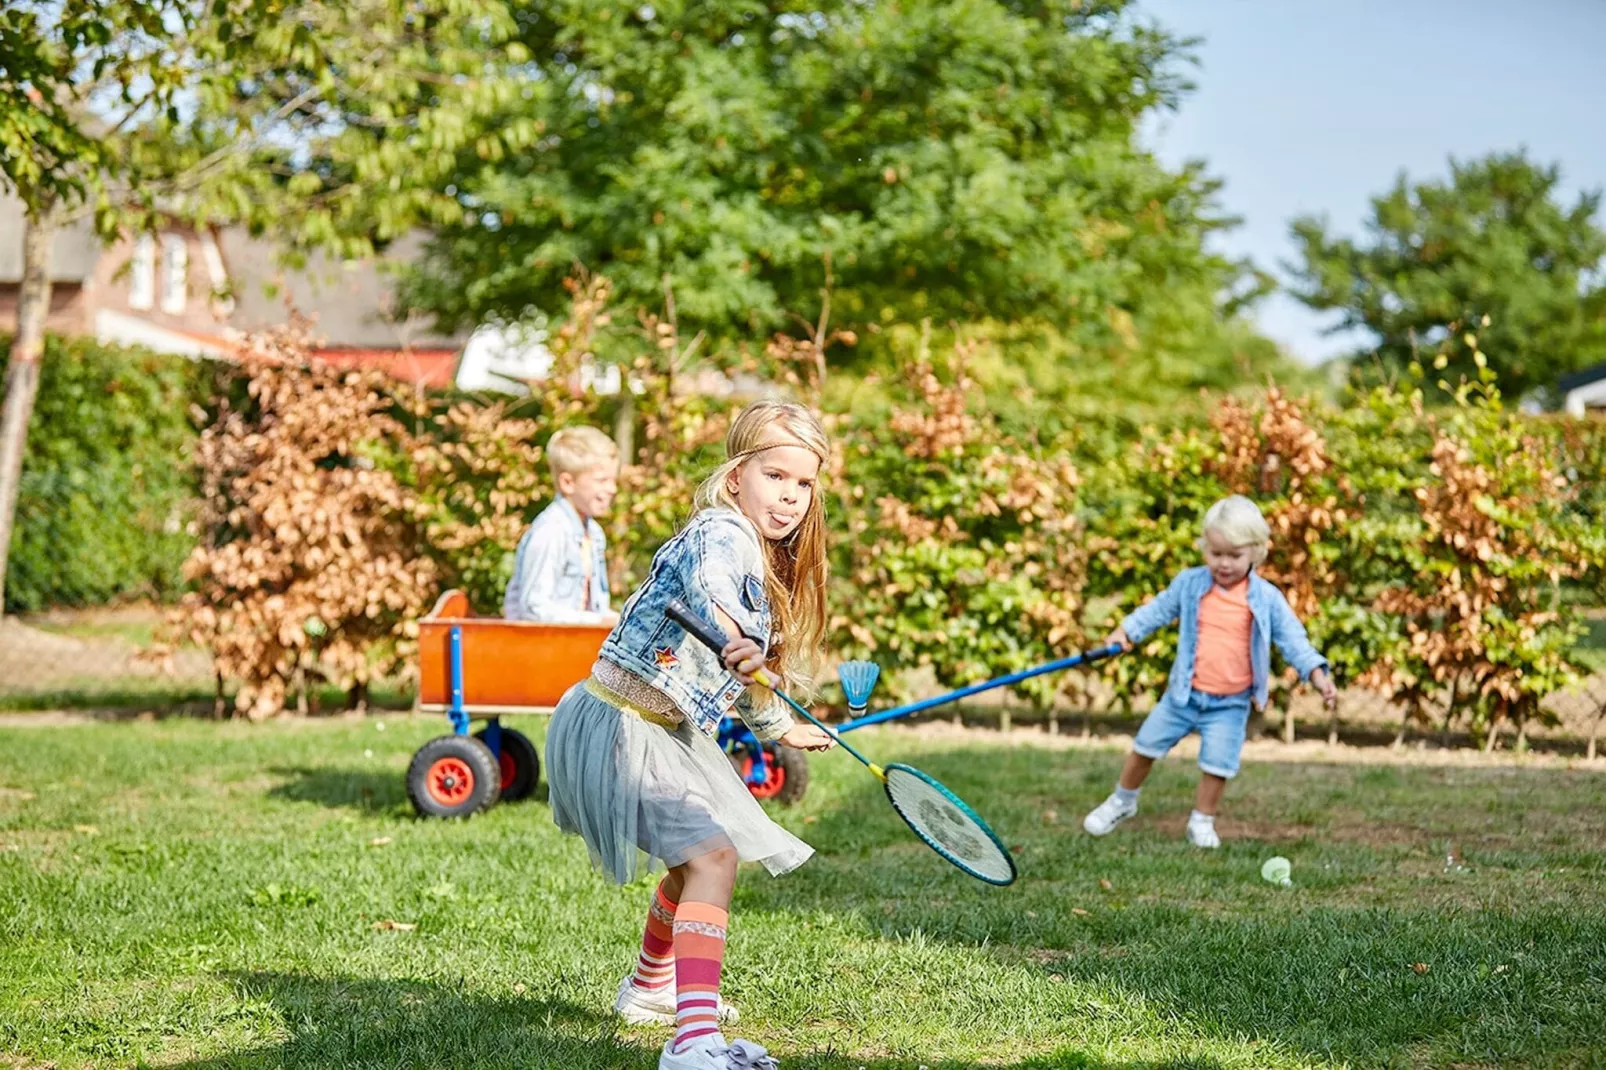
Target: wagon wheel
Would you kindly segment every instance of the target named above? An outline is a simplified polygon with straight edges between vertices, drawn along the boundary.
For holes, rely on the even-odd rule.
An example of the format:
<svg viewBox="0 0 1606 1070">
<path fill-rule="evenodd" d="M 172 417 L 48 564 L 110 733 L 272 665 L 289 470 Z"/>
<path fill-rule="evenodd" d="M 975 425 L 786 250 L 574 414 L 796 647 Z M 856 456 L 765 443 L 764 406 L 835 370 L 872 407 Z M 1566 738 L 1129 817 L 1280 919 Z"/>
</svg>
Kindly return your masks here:
<svg viewBox="0 0 1606 1070">
<path fill-rule="evenodd" d="M 428 742 L 415 753 L 407 774 L 408 794 L 416 810 L 423 816 L 440 817 L 466 817 L 494 806 L 500 795 L 500 772 L 497 759 L 483 741 L 468 736 L 442 736 Z"/>
<path fill-rule="evenodd" d="M 537 749 L 529 738 L 517 730 L 500 727 L 500 751 L 497 757 L 500 773 L 500 800 L 506 802 L 518 801 L 528 797 L 535 790 L 540 774 L 540 764 Z M 490 729 L 481 729 L 473 737 L 484 742 Z"/>
</svg>

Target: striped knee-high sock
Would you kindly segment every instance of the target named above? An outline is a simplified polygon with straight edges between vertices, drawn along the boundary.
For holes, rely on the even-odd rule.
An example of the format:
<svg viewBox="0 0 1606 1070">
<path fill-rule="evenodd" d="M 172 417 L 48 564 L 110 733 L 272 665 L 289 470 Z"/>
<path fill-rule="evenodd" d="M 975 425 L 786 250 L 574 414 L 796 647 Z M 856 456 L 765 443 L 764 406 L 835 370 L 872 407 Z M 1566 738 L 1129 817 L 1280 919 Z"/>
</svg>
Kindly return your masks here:
<svg viewBox="0 0 1606 1070">
<path fill-rule="evenodd" d="M 672 1050 L 678 1054 L 700 1039 L 719 1035 L 718 1008 L 719 985 L 728 924 L 728 911 L 703 902 L 686 901 L 677 908 L 673 928 L 673 943 L 677 999 L 676 1032 Z"/>
<path fill-rule="evenodd" d="M 665 991 L 674 981 L 673 925 L 678 904 L 668 896 L 661 881 L 649 909 L 642 940 L 642 944 L 632 981 L 637 988 L 654 992 Z"/>
</svg>

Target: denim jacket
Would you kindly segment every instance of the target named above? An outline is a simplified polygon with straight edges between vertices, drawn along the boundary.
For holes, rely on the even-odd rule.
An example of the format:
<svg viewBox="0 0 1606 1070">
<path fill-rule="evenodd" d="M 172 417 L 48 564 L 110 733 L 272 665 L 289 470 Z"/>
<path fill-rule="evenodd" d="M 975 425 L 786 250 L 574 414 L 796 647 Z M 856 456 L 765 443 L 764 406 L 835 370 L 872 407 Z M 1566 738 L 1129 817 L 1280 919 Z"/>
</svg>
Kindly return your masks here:
<svg viewBox="0 0 1606 1070">
<path fill-rule="evenodd" d="M 609 604 L 604 532 L 594 519 L 582 520 L 574 506 L 561 494 L 531 524 L 518 544 L 513 573 L 505 593 L 503 612 L 505 619 L 551 623 L 590 624 L 600 623 Z M 587 610 L 585 539 L 589 531 L 591 564 L 590 611 Z"/>
<path fill-rule="evenodd" d="M 759 739 L 777 739 L 793 727 L 792 718 L 776 699 L 755 703 L 743 686 L 727 671 L 721 659 L 666 616 L 665 608 L 673 599 L 681 599 L 691 611 L 717 624 L 716 605 L 768 652 L 771 638 L 771 612 L 764 586 L 764 559 L 758 533 L 747 519 L 728 507 L 703 510 L 655 553 L 647 579 L 625 603 L 621 618 L 601 649 L 601 656 L 642 679 L 662 693 L 704 734 L 716 735 L 721 719 L 735 711 Z"/>
<path fill-rule="evenodd" d="M 1161 628 L 1180 619 L 1180 633 L 1177 655 L 1168 680 L 1167 697 L 1177 703 L 1185 703 L 1191 694 L 1197 649 L 1199 604 L 1215 583 L 1208 568 L 1201 566 L 1182 571 L 1164 592 L 1129 615 L 1122 623 L 1122 629 L 1135 646 Z M 1303 626 L 1277 587 L 1251 572 L 1247 600 L 1252 614 L 1251 659 L 1254 704 L 1263 709 L 1269 697 L 1270 645 L 1275 643 L 1289 664 L 1306 680 L 1315 669 L 1327 667 L 1327 661 L 1311 645 Z"/>
</svg>

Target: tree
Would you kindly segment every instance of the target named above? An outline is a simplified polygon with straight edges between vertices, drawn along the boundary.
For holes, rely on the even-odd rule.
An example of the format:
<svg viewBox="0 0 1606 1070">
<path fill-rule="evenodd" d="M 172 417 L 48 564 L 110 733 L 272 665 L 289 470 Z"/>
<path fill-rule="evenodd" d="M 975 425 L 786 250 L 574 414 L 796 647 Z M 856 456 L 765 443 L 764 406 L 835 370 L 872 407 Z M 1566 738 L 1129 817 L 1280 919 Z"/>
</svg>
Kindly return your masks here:
<svg viewBox="0 0 1606 1070">
<path fill-rule="evenodd" d="M 1606 359 L 1606 279 L 1601 276 L 1606 237 L 1595 219 L 1601 193 L 1585 192 L 1569 207 L 1559 198 L 1560 169 L 1534 164 L 1520 151 L 1463 163 L 1452 160 L 1450 180 L 1410 184 L 1403 173 L 1389 192 L 1373 199 L 1364 240 L 1329 237 L 1325 221 L 1306 216 L 1291 227 L 1303 262 L 1295 268 L 1298 298 L 1313 309 L 1343 313 L 1337 329 L 1365 327 L 1377 338 L 1377 354 L 1387 368 L 1400 368 L 1421 353 L 1431 353 L 1449 382 L 1478 380 L 1474 354 L 1484 353 L 1502 391 L 1512 396 L 1551 386 L 1560 375 Z"/>
<path fill-rule="evenodd" d="M 501 83 L 476 77 L 486 62 L 515 65 L 522 55 L 516 43 L 503 51 L 513 27 L 497 0 L 353 0 L 341 4 L 290 0 L 20 0 L 0 14 L 0 186 L 16 193 L 25 205 L 24 277 L 0 423 L 0 596 L 29 421 L 37 388 L 50 290 L 49 254 L 54 233 L 89 214 L 106 239 L 174 216 L 205 223 L 240 221 L 275 232 L 292 247 L 323 246 L 346 255 L 366 254 L 437 209 L 461 210 L 434 192 L 439 160 L 453 161 L 482 111 L 508 103 Z M 480 143 L 505 152 L 524 128 L 514 124 L 494 135 L 476 134 Z"/>
<path fill-rule="evenodd" d="M 462 222 L 443 228 L 411 293 L 454 324 L 543 310 L 577 261 L 608 276 L 623 308 L 656 308 L 668 276 L 683 326 L 721 340 L 788 328 L 812 317 L 830 263 L 835 321 L 849 324 L 1045 317 L 1063 328 L 1107 335 L 1110 308 L 1135 309 L 1172 286 L 1202 279 L 1214 290 L 1229 273 L 1202 249 L 1214 189 L 1195 168 L 1170 173 L 1134 143 L 1142 116 L 1175 103 L 1184 85 L 1174 69 L 1186 44 L 1126 16 L 1126 2 L 932 0 L 910 3 L 819 2 L 562 0 L 513 8 L 530 62 L 520 96 L 492 122 L 533 121 L 540 132 L 531 152 L 461 158 L 449 192 L 462 204 Z"/>
</svg>

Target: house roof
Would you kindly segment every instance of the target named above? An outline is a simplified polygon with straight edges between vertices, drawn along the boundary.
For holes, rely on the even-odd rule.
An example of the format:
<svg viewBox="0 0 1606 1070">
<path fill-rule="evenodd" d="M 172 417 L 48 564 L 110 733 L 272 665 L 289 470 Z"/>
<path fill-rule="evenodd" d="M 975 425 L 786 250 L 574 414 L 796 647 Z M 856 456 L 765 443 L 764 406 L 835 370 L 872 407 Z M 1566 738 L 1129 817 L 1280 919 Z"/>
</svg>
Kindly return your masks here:
<svg viewBox="0 0 1606 1070">
<path fill-rule="evenodd" d="M 1559 379 L 1557 385 L 1559 391 L 1564 394 L 1599 381 L 1606 379 L 1606 363 L 1601 363 L 1565 376 Z"/>
<path fill-rule="evenodd" d="M 401 351 L 390 349 L 322 348 L 315 355 L 321 360 L 338 368 L 358 367 L 376 369 L 401 382 L 434 389 L 442 389 L 452 386 L 455 380 L 459 356 L 457 348 L 417 348 Z"/>
<path fill-rule="evenodd" d="M 309 256 L 302 267 L 286 267 L 279 246 L 264 238 L 254 238 L 241 229 L 227 229 L 219 235 L 220 250 L 231 282 L 235 304 L 228 323 L 233 328 L 250 331 L 284 324 L 291 308 L 313 320 L 313 331 L 332 349 L 458 349 L 467 340 L 467 332 L 448 334 L 435 330 L 431 318 L 396 314 L 396 269 L 418 258 L 425 239 L 421 234 L 409 235 L 395 241 L 375 260 L 341 262 L 317 253 Z"/>
<path fill-rule="evenodd" d="M 50 272 L 52 283 L 83 283 L 92 273 L 102 249 L 89 220 L 82 220 L 65 228 L 57 234 L 52 244 Z M 23 270 L 23 238 L 25 211 L 22 202 L 14 196 L 0 194 L 0 284 L 21 282 Z"/>
</svg>

